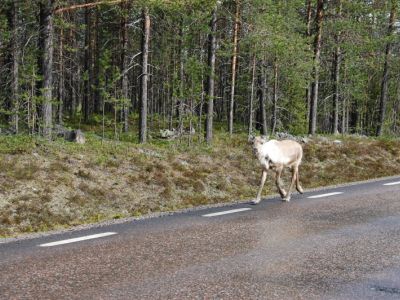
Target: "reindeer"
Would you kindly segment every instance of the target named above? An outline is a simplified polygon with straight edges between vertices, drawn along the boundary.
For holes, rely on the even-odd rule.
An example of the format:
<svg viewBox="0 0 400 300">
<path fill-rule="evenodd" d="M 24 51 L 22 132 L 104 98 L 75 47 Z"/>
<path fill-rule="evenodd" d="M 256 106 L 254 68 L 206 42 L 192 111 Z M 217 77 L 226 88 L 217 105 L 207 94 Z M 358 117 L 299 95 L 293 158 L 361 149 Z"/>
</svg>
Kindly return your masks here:
<svg viewBox="0 0 400 300">
<path fill-rule="evenodd" d="M 276 174 L 275 182 L 283 201 L 289 202 L 291 197 L 291 192 L 294 185 L 296 182 L 296 188 L 298 192 L 302 194 L 303 190 L 299 182 L 299 173 L 298 169 L 302 159 L 303 151 L 301 145 L 295 141 L 291 140 L 281 140 L 283 141 L 271 140 L 267 141 L 267 139 L 263 137 L 251 137 L 249 141 L 252 145 L 254 154 L 259 161 L 262 167 L 262 175 L 261 182 L 256 199 L 251 202 L 254 204 L 258 204 L 261 200 L 261 195 L 267 175 L 267 170 L 272 169 Z M 287 193 L 281 186 L 281 182 L 280 177 L 285 166 L 291 168 L 292 175 L 291 184 Z"/>
</svg>

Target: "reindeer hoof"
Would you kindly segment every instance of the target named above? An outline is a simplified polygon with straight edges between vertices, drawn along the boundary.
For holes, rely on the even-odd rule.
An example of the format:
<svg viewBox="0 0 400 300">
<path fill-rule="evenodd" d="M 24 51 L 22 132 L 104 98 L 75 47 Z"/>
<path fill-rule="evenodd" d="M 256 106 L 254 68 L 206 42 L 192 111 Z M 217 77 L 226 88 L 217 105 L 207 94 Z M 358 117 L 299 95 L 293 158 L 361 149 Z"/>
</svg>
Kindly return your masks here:
<svg viewBox="0 0 400 300">
<path fill-rule="evenodd" d="M 290 202 L 290 197 L 286 197 L 281 200 L 285 202 Z"/>
<path fill-rule="evenodd" d="M 302 188 L 297 188 L 297 191 L 301 194 L 305 193 L 304 192 Z"/>
<path fill-rule="evenodd" d="M 257 205 L 261 200 L 262 199 L 255 199 L 251 201 L 252 206 L 253 205 Z"/>
</svg>

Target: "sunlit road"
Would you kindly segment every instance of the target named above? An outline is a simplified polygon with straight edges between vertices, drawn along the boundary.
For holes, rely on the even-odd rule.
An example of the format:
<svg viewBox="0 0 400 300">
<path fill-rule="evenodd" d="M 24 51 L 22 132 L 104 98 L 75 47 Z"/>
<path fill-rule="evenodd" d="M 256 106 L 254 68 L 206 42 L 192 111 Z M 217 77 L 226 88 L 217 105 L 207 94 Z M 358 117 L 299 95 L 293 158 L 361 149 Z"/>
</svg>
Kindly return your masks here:
<svg viewBox="0 0 400 300">
<path fill-rule="evenodd" d="M 242 204 L 196 211 L 157 218 L 111 225 L 29 239 L 0 242 L 0 299 L 322 299 L 400 299 L 400 177 L 383 180 L 295 195 L 290 203 L 283 203 L 277 198 L 263 201 L 257 206 Z"/>
</svg>

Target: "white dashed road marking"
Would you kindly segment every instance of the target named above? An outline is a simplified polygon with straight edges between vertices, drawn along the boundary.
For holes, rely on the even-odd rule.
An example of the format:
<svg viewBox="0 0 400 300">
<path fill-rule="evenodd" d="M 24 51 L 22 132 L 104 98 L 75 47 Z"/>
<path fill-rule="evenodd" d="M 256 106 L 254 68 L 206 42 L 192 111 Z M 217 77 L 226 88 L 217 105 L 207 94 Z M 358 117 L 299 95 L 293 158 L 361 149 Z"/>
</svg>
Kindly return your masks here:
<svg viewBox="0 0 400 300">
<path fill-rule="evenodd" d="M 382 185 L 386 186 L 396 185 L 400 184 L 400 181 L 396 182 L 386 183 Z"/>
<path fill-rule="evenodd" d="M 107 232 L 103 233 L 97 234 L 92 235 L 75 238 L 57 241 L 56 242 L 52 242 L 39 245 L 41 247 L 48 247 L 60 245 L 82 241 L 99 238 L 113 235 L 118 234 L 115 232 Z"/>
<path fill-rule="evenodd" d="M 236 209 L 224 211 L 213 213 L 202 215 L 204 217 L 211 217 L 234 213 L 239 212 L 251 210 L 251 208 L 239 208 L 241 209 Z"/>
<path fill-rule="evenodd" d="M 343 194 L 343 192 L 334 192 L 330 193 L 322 194 L 306 197 L 311 199 L 315 198 L 319 198 L 332 196 L 336 195 Z"/>
</svg>

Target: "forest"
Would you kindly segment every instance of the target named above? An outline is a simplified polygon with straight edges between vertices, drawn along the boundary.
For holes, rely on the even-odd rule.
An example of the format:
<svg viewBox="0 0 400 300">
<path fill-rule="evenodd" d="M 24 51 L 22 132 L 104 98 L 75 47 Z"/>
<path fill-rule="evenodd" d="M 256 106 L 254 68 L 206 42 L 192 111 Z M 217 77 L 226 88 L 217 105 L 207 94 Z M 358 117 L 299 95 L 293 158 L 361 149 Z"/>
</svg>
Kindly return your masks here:
<svg viewBox="0 0 400 300">
<path fill-rule="evenodd" d="M 178 135 L 189 134 L 198 142 L 212 144 L 214 132 L 257 134 L 273 134 L 277 132 L 288 132 L 292 134 L 355 134 L 371 136 L 398 136 L 400 131 L 400 23 L 398 19 L 399 0 L 175 0 L 104 0 L 2 0 L 0 7 L 0 124 L 2 133 L 36 135 L 52 139 L 57 125 L 90 130 L 105 138 L 143 143 L 151 141 L 163 129 L 174 130 Z"/>
</svg>

